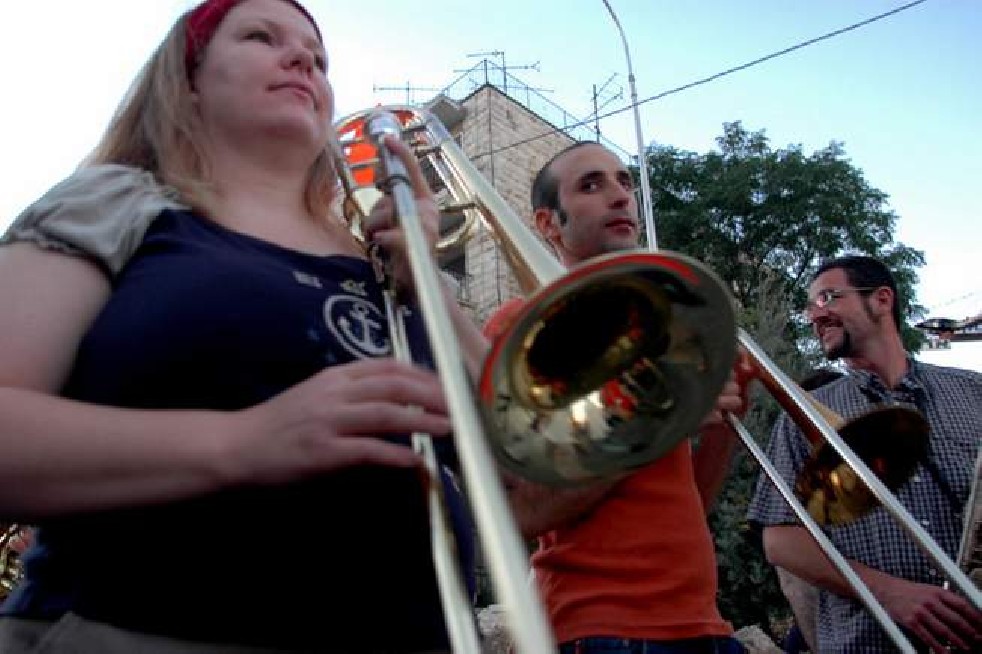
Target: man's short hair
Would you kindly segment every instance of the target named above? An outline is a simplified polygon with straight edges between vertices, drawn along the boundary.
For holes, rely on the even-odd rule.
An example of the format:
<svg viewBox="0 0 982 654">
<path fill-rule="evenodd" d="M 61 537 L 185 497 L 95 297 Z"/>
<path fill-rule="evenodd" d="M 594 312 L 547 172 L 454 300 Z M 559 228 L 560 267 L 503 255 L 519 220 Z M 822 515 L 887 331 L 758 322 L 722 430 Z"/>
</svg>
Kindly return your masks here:
<svg viewBox="0 0 982 654">
<path fill-rule="evenodd" d="M 542 208 L 553 210 L 561 210 L 559 203 L 559 180 L 551 173 L 551 167 L 553 163 L 568 152 L 587 145 L 600 145 L 594 141 L 578 141 L 561 150 L 552 157 L 540 168 L 533 181 L 531 192 L 532 211 Z"/>
<path fill-rule="evenodd" d="M 821 264 L 815 274 L 813 279 L 830 270 L 837 269 L 843 270 L 851 286 L 855 288 L 869 288 L 874 289 L 885 286 L 891 289 L 893 293 L 892 313 L 897 330 L 900 331 L 903 322 L 900 309 L 900 300 L 895 279 L 888 267 L 881 261 L 873 257 L 861 255 L 849 255 L 829 260 Z M 859 291 L 865 296 L 871 295 L 872 291 Z"/>
</svg>

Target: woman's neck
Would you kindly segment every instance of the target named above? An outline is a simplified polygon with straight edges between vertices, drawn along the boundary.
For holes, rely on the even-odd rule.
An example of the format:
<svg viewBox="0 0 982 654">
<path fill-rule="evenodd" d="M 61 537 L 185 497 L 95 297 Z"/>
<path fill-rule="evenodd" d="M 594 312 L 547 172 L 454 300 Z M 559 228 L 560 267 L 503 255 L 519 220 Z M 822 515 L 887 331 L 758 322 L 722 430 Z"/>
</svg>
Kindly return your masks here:
<svg viewBox="0 0 982 654">
<path fill-rule="evenodd" d="M 208 143 L 206 157 L 215 189 L 222 202 L 248 206 L 253 204 L 262 209 L 275 209 L 277 213 L 295 214 L 304 209 L 303 192 L 310 163 L 310 157 L 301 157 L 281 148 L 277 149 L 275 144 L 255 143 L 231 144 L 212 140 Z"/>
<path fill-rule="evenodd" d="M 323 216 L 311 216 L 305 200 L 305 191 L 310 163 L 310 157 L 270 156 L 268 149 L 265 153 L 229 148 L 209 148 L 208 159 L 213 190 L 207 206 L 209 218 L 226 227 L 292 249 L 317 255 L 358 253 L 346 229 Z"/>
</svg>

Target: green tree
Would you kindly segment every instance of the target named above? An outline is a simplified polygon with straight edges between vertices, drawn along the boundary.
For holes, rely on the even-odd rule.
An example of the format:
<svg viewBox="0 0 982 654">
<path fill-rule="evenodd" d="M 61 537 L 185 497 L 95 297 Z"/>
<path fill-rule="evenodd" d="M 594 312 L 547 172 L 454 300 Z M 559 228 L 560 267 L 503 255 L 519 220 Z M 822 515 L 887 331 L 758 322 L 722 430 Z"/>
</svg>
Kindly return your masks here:
<svg viewBox="0 0 982 654">
<path fill-rule="evenodd" d="M 807 156 L 799 144 L 772 150 L 764 131 L 748 132 L 740 122 L 724 124 L 724 132 L 717 140 L 718 150 L 700 154 L 657 145 L 647 153 L 660 248 L 685 252 L 709 264 L 729 285 L 742 308 L 758 306 L 756 296 L 764 281 L 777 276 L 794 305 L 803 305 L 808 280 L 822 260 L 846 253 L 863 253 L 883 259 L 896 273 L 904 315 L 909 321 L 923 316 L 923 308 L 915 302 L 916 268 L 924 263 L 923 253 L 893 240 L 897 217 L 889 207 L 887 194 L 871 186 L 845 155 L 843 144 L 835 142 Z M 922 333 L 907 326 L 903 333 L 908 350 L 917 351 L 923 343 Z M 801 338 L 800 322 L 789 320 L 789 337 Z"/>
<path fill-rule="evenodd" d="M 729 286 L 740 307 L 741 324 L 784 370 L 796 378 L 821 362 L 820 353 L 797 309 L 804 305 L 808 283 L 821 261 L 846 253 L 863 253 L 883 259 L 896 274 L 903 315 L 910 321 L 924 315 L 915 298 L 916 268 L 924 264 L 923 253 L 894 240 L 897 215 L 889 208 L 887 194 L 871 186 L 846 156 L 842 143 L 833 142 L 808 156 L 798 144 L 772 150 L 764 131 L 751 132 L 736 122 L 725 124 L 715 150 L 700 155 L 664 145 L 650 148 L 648 158 L 659 248 L 687 253 L 710 266 Z M 736 464 L 711 518 L 718 554 L 721 611 L 738 626 L 757 624 L 769 629 L 790 613 L 771 568 L 764 559 L 756 536 L 744 517 L 760 470 L 746 454 Z M 745 422 L 758 441 L 766 441 L 779 408 L 771 399 L 759 396 Z M 905 345 L 914 352 L 924 343 L 920 332 L 908 326 L 904 330 Z"/>
</svg>

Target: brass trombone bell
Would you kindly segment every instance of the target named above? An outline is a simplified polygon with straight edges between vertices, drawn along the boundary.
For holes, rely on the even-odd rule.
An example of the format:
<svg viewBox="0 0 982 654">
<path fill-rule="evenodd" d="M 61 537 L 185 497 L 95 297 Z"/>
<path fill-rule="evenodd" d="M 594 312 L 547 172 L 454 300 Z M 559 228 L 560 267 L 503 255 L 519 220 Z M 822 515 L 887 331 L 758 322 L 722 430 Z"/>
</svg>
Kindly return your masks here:
<svg viewBox="0 0 982 654">
<path fill-rule="evenodd" d="M 824 406 L 824 412 L 830 425 L 890 491 L 894 493 L 912 477 L 919 462 L 926 460 L 929 428 L 925 418 L 918 411 L 902 406 L 881 406 L 848 421 Z M 827 525 L 841 525 L 857 519 L 881 505 L 864 482 L 833 448 L 822 442 L 813 447 L 813 452 L 796 480 L 795 491 L 817 523 Z"/>
<path fill-rule="evenodd" d="M 735 319 L 730 295 L 725 285 L 704 265 L 677 253 L 640 251 L 611 254 L 566 270 L 464 155 L 439 120 L 419 108 L 386 107 L 402 126 L 402 135 L 422 158 L 423 171 L 453 200 L 449 210 L 467 217 L 455 233 L 444 238 L 437 250 L 473 232 L 483 222 L 494 237 L 522 287 L 531 297 L 511 327 L 492 347 L 479 383 L 479 401 L 489 424 L 489 447 L 499 463 L 517 474 L 541 483 L 567 485 L 604 478 L 648 463 L 693 434 L 714 405 L 735 361 Z M 374 187 L 377 151 L 365 138 L 366 111 L 338 121 L 339 175 L 347 195 Z"/>
<path fill-rule="evenodd" d="M 531 296 L 508 330 L 497 339 L 487 357 L 479 388 L 481 400 L 491 423 L 492 448 L 503 465 L 523 477 L 545 484 L 570 485 L 607 477 L 649 463 L 695 433 L 701 421 L 711 410 L 735 362 L 735 315 L 725 286 L 704 265 L 676 253 L 636 252 L 603 256 L 582 264 Z"/>
<path fill-rule="evenodd" d="M 365 123 L 368 113 L 360 112 L 341 121 L 334 126 L 337 136 L 337 146 L 346 165 L 338 167 L 337 173 L 344 192 L 342 210 L 352 232 L 359 241 L 364 241 L 363 224 L 372 207 L 384 195 L 377 187 L 377 175 L 380 158 L 375 145 L 365 136 Z M 471 236 L 480 220 L 480 215 L 473 203 L 457 204 L 450 201 L 441 204 L 441 234 L 435 247 L 438 253 L 444 253 L 462 245 Z M 430 147 L 424 123 L 420 122 L 420 110 L 393 107 L 385 109 L 401 123 L 405 140 L 416 152 L 418 156 L 426 156 Z M 455 186 L 456 181 L 445 168 L 429 165 L 426 159 L 421 159 L 421 165 L 428 176 L 436 175 L 445 189 L 449 190 L 452 198 L 460 197 L 462 191 Z"/>
</svg>

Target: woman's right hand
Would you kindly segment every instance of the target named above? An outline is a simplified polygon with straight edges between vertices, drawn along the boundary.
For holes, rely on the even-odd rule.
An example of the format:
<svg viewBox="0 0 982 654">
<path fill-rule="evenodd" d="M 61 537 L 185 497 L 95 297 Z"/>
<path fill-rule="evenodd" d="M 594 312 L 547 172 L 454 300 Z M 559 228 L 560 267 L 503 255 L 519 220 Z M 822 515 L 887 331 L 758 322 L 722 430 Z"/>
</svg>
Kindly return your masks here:
<svg viewBox="0 0 982 654">
<path fill-rule="evenodd" d="M 331 367 L 263 403 L 235 415 L 237 425 L 228 459 L 233 479 L 243 483 L 281 483 L 351 466 L 368 465 L 411 467 L 420 465 L 420 459 L 410 447 L 382 440 L 379 435 L 422 432 L 441 437 L 450 432 L 450 423 L 440 383 L 436 373 L 388 359 L 370 359 Z"/>
</svg>

